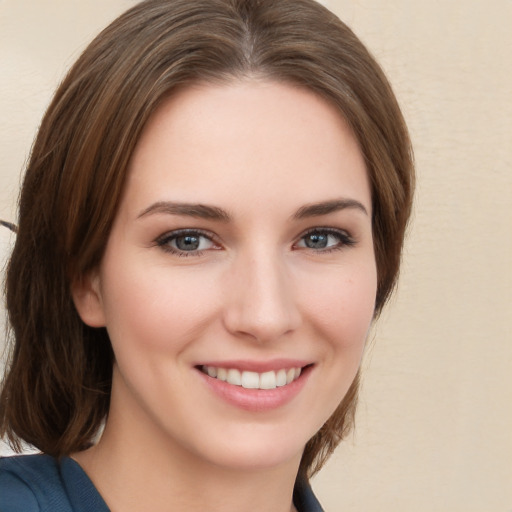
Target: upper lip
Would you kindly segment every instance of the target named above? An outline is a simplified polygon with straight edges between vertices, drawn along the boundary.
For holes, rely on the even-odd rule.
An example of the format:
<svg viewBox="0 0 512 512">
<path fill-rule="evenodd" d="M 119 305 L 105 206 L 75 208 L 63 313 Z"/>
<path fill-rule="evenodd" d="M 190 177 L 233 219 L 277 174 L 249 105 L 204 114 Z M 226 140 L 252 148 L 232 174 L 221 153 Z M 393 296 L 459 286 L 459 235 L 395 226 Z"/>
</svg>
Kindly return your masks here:
<svg viewBox="0 0 512 512">
<path fill-rule="evenodd" d="M 194 366 L 206 366 L 229 369 L 237 369 L 243 371 L 250 371 L 260 373 L 271 371 L 277 371 L 282 369 L 297 368 L 302 368 L 312 364 L 311 360 L 295 359 L 281 358 L 279 359 L 275 359 L 263 361 L 245 360 L 240 360 L 204 361 Z"/>
</svg>

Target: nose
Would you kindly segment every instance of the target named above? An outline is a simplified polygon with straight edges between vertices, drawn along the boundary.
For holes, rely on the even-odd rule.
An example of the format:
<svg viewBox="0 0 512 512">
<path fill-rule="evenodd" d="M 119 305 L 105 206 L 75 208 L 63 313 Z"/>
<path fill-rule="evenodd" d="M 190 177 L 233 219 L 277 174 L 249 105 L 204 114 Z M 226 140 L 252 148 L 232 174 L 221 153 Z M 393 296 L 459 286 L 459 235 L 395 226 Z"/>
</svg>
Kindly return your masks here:
<svg viewBox="0 0 512 512">
<path fill-rule="evenodd" d="M 260 342 L 268 342 L 277 340 L 281 337 L 294 331 L 298 328 L 301 322 L 301 317 L 297 302 L 297 296 L 292 277 L 281 257 L 261 251 L 259 255 L 254 254 L 248 257 L 239 257 L 230 270 L 229 277 L 226 281 L 226 299 L 224 311 L 224 321 L 226 329 L 233 334 Z"/>
</svg>

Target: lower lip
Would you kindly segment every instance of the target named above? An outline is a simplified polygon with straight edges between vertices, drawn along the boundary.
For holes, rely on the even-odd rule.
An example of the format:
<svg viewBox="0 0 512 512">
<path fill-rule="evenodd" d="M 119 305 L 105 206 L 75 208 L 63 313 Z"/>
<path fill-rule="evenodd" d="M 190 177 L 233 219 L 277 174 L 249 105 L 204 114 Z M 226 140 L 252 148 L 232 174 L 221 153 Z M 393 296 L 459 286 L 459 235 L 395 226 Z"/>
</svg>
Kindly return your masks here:
<svg viewBox="0 0 512 512">
<path fill-rule="evenodd" d="M 289 384 L 269 390 L 253 389 L 246 389 L 241 386 L 233 385 L 221 380 L 210 377 L 197 368 L 197 371 L 211 390 L 218 396 L 231 405 L 241 409 L 253 412 L 260 412 L 269 411 L 284 406 L 295 398 L 300 392 L 306 383 L 313 368 L 311 365 L 302 370 L 301 375 L 295 380 Z"/>
</svg>

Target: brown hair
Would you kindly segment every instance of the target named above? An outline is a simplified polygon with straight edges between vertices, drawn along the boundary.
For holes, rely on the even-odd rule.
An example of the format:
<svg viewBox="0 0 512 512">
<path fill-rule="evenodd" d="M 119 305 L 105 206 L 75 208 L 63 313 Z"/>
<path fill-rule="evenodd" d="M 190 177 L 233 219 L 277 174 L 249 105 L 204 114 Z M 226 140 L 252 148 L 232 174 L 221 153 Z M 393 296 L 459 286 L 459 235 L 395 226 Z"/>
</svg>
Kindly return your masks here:
<svg viewBox="0 0 512 512">
<path fill-rule="evenodd" d="M 407 129 L 391 89 L 379 66 L 356 36 L 332 13 L 312 0 L 146 0 L 125 13 L 102 32 L 83 53 L 60 86 L 42 121 L 25 175 L 19 205 L 19 231 L 7 272 L 6 291 L 8 314 L 15 341 L 0 400 L 0 431 L 19 450 L 21 439 L 56 457 L 86 448 L 108 414 L 113 356 L 106 330 L 89 328 L 79 319 L 70 294 L 70 282 L 79 280 L 100 262 L 121 197 L 129 160 L 145 123 L 163 99 L 179 86 L 199 81 L 224 81 L 254 76 L 297 84 L 318 94 L 336 106 L 352 128 L 364 156 L 371 183 L 373 207 L 373 232 L 378 278 L 375 314 L 379 313 L 394 286 L 397 277 L 405 229 L 410 212 L 413 183 L 413 165 Z M 352 425 L 358 389 L 359 374 L 338 409 L 306 446 L 300 469 L 309 476 L 318 470 Z"/>
</svg>

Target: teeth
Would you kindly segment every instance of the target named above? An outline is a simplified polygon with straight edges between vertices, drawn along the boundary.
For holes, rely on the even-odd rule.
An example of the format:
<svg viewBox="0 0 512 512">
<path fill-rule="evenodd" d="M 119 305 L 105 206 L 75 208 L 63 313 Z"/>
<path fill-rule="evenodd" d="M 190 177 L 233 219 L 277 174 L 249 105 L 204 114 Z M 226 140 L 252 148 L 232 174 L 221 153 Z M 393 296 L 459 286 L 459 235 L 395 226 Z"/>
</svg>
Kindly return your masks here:
<svg viewBox="0 0 512 512">
<path fill-rule="evenodd" d="M 300 367 L 296 368 L 282 369 L 275 371 L 271 371 L 260 373 L 249 371 L 241 371 L 237 369 L 228 369 L 220 367 L 208 366 L 203 366 L 202 371 L 211 377 L 227 382 L 232 385 L 241 386 L 248 389 L 273 389 L 284 386 L 291 383 L 299 377 L 302 369 Z"/>
<path fill-rule="evenodd" d="M 287 374 L 286 370 L 282 369 L 277 372 L 276 377 L 276 386 L 281 387 L 287 384 Z"/>
<path fill-rule="evenodd" d="M 259 388 L 259 384 L 260 379 L 259 374 L 255 372 L 245 371 L 242 374 L 241 379 L 241 383 L 242 387 L 250 389 L 255 389 Z"/>
<path fill-rule="evenodd" d="M 272 389 L 276 388 L 277 384 L 277 379 L 276 374 L 273 370 L 268 372 L 262 373 L 259 377 L 259 388 L 262 389 Z"/>
<path fill-rule="evenodd" d="M 231 369 L 227 370 L 227 377 L 226 381 L 231 384 L 241 386 L 242 384 L 242 376 L 240 371 L 236 369 Z"/>
</svg>

